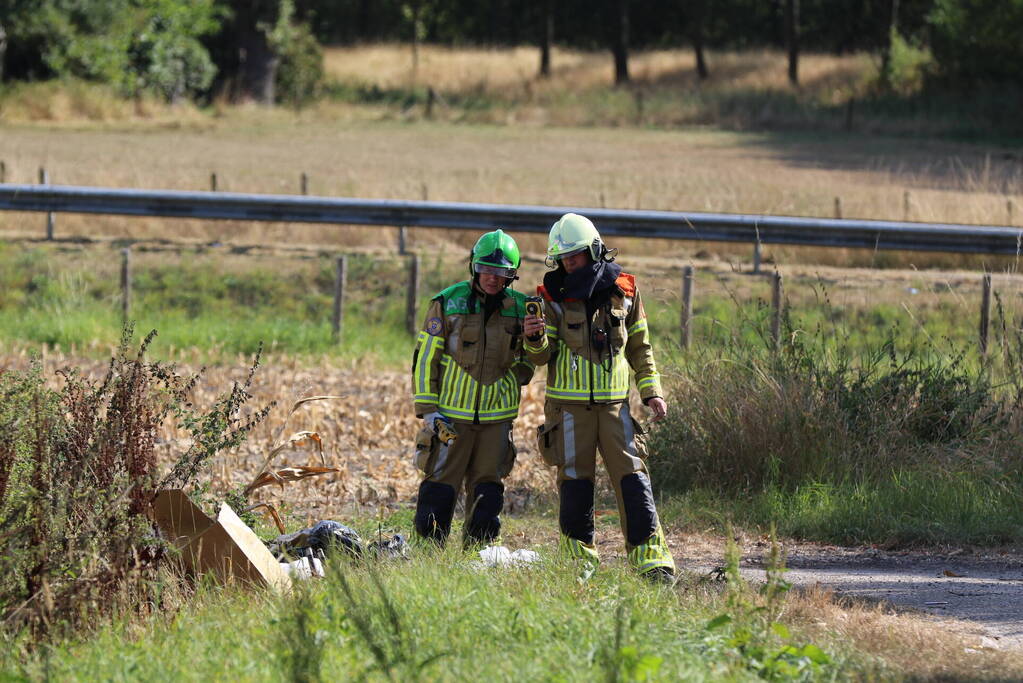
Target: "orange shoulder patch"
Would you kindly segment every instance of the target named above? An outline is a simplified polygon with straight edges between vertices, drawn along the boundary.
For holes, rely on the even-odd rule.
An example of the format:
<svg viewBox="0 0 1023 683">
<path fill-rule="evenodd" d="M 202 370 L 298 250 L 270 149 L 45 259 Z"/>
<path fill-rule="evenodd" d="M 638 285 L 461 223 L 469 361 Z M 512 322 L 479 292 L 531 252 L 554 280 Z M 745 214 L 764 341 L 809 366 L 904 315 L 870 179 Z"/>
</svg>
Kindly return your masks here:
<svg viewBox="0 0 1023 683">
<path fill-rule="evenodd" d="M 537 294 L 542 297 L 547 301 L 554 301 L 550 295 L 543 284 L 537 285 Z"/>
<path fill-rule="evenodd" d="M 618 277 L 615 284 L 621 289 L 626 296 L 630 297 L 634 296 L 636 291 L 635 278 L 633 275 L 623 272 Z"/>
</svg>

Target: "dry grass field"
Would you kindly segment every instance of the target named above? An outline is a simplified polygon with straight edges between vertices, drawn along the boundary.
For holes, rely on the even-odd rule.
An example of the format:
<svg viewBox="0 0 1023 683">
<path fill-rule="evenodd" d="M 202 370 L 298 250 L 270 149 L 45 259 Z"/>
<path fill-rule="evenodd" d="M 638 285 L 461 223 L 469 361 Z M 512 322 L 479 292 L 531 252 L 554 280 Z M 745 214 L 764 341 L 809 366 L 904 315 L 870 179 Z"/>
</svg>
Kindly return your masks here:
<svg viewBox="0 0 1023 683">
<path fill-rule="evenodd" d="M 356 81 L 393 89 L 426 84 L 442 92 L 460 92 L 471 90 L 507 96 L 514 92 L 526 100 L 542 93 L 601 89 L 613 82 L 613 65 L 609 53 L 552 48 L 552 75 L 547 79 L 536 79 L 540 53 L 534 47 L 500 48 L 449 47 L 429 45 L 420 47 L 418 65 L 413 75 L 411 46 L 390 44 L 372 44 L 349 47 L 330 47 L 325 52 L 325 68 L 329 76 L 339 81 Z M 695 69 L 695 57 L 690 49 L 636 51 L 631 56 L 629 66 L 633 87 L 698 88 L 749 88 L 759 90 L 791 90 L 787 75 L 787 55 L 777 50 L 753 50 L 744 52 L 708 51 L 707 58 L 711 76 L 705 84 L 700 82 Z M 870 56 L 861 54 L 846 56 L 806 54 L 800 62 L 802 90 L 840 103 L 865 87 L 876 67 Z"/>
<path fill-rule="evenodd" d="M 242 110 L 177 128 L 129 124 L 76 128 L 35 124 L 0 127 L 0 160 L 5 161 L 7 182 L 36 183 L 38 168 L 45 166 L 55 184 L 206 190 L 215 171 L 222 191 L 297 194 L 301 173 L 309 174 L 309 192 L 318 195 L 508 203 L 817 216 L 833 216 L 836 197 L 840 199 L 844 217 L 994 224 L 1020 223 L 1023 204 L 1018 161 L 1012 152 L 962 144 L 865 137 L 750 134 L 693 129 L 683 131 L 462 125 L 422 122 L 333 121 L 314 114 Z M 94 216 L 58 216 L 56 234 L 63 237 L 193 240 L 246 244 L 303 244 L 325 249 L 393 249 L 394 231 L 353 227 L 221 223 Z M 791 248 L 769 248 L 776 261 L 876 264 L 873 255 Z M 749 247 L 692 243 L 659 244 L 657 251 L 685 256 L 707 251 L 749 259 Z M 44 219 L 39 215 L 0 214 L 0 235 L 41 236 Z M 468 243 L 472 237 L 429 230 L 413 237 L 418 244 Z M 957 265 L 960 257 L 899 256 L 893 265 L 924 264 Z"/>
<path fill-rule="evenodd" d="M 778 52 L 710 53 L 711 80 L 700 84 L 693 73 L 692 53 L 683 50 L 638 52 L 631 61 L 634 83 L 628 91 L 609 87 L 611 60 L 607 54 L 554 50 L 552 78 L 537 80 L 535 49 L 489 49 L 422 47 L 415 80 L 453 98 L 500 97 L 471 114 L 447 112 L 441 101 L 435 121 L 425 120 L 420 100 L 381 102 L 327 98 L 302 111 L 216 104 L 207 110 L 166 107 L 153 102 L 116 103 L 109 92 L 80 84 L 39 84 L 8 90 L 0 100 L 0 155 L 7 182 L 34 183 L 42 166 L 55 184 L 205 190 L 216 172 L 220 191 L 297 194 L 302 173 L 308 174 L 310 194 L 339 196 L 812 216 L 842 217 L 1004 225 L 1023 224 L 1023 172 L 1016 148 L 855 132 L 809 132 L 801 126 L 746 133 L 723 120 L 684 123 L 586 118 L 585 110 L 618 104 L 632 110 L 635 92 L 647 92 L 649 105 L 672 93 L 780 93 L 838 105 L 868 87 L 875 66 L 867 56 L 805 55 L 801 62 L 802 84 L 797 93 L 785 80 L 785 56 Z M 303 244 L 325 249 L 393 249 L 393 231 L 353 227 L 216 223 L 63 215 L 58 218 L 57 236 L 214 241 L 236 244 Z M 400 44 L 327 49 L 324 62 L 331 81 L 342 86 L 411 93 L 411 49 Z M 961 257 L 902 255 L 881 261 L 869 253 L 781 247 L 768 249 L 775 261 L 868 265 L 960 265 Z M 673 243 L 657 246 L 657 252 L 685 256 L 708 251 L 744 261 L 750 257 L 746 246 Z M 39 236 L 42 217 L 0 213 L 0 235 Z M 418 245 L 467 243 L 471 236 L 429 230 L 415 236 Z"/>
</svg>

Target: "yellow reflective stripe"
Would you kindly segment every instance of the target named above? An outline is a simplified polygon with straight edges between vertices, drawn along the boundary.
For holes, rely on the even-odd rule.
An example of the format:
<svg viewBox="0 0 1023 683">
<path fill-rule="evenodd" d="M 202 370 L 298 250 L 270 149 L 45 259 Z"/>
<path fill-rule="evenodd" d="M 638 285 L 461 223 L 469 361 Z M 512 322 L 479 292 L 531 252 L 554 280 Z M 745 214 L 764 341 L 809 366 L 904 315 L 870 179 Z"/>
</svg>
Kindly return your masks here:
<svg viewBox="0 0 1023 683">
<path fill-rule="evenodd" d="M 436 396 L 432 391 L 432 364 L 436 355 L 443 345 L 441 338 L 426 334 L 425 331 L 420 331 L 418 337 L 420 348 L 420 353 L 417 360 L 418 365 L 416 375 L 415 396 Z"/>
<path fill-rule="evenodd" d="M 531 343 L 528 339 L 524 341 L 523 345 L 526 351 L 534 352 L 541 352 L 549 347 L 549 340 L 546 336 L 541 339 L 542 343 L 538 346 Z"/>
<path fill-rule="evenodd" d="M 517 377 L 511 368 L 494 383 L 489 385 L 481 385 L 467 372 L 445 354 L 442 360 L 443 373 L 440 392 L 437 403 L 441 413 L 447 416 L 462 419 L 474 419 L 476 415 L 476 392 L 480 393 L 479 408 L 479 420 L 487 422 L 514 418 L 518 412 L 521 393 Z"/>
<path fill-rule="evenodd" d="M 637 382 L 637 388 L 641 389 L 654 386 L 658 383 L 659 379 L 659 375 L 652 375 L 642 379 Z"/>
<path fill-rule="evenodd" d="M 573 354 L 564 343 L 559 342 L 553 372 L 549 375 L 546 391 L 547 397 L 569 400 L 588 400 L 591 394 L 590 378 L 592 369 L 593 384 L 592 393 L 594 400 L 615 401 L 624 399 L 628 396 L 630 376 L 627 362 L 622 354 L 613 356 L 611 373 L 606 371 L 603 364 L 594 364 L 582 357 Z M 571 370 L 574 360 L 575 370 Z"/>
<path fill-rule="evenodd" d="M 648 329 L 648 324 L 647 319 L 644 318 L 636 322 L 628 328 L 628 335 L 633 335 L 640 331 Z"/>
</svg>

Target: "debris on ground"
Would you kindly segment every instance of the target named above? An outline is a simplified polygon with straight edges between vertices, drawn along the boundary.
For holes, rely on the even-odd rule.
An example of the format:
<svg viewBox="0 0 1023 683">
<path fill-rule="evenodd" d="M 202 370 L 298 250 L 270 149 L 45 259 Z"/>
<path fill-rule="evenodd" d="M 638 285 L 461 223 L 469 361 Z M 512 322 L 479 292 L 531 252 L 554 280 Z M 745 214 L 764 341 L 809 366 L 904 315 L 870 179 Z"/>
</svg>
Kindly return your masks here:
<svg viewBox="0 0 1023 683">
<path fill-rule="evenodd" d="M 206 515 L 181 489 L 159 491 L 152 505 L 153 521 L 180 555 L 185 568 L 194 575 L 212 573 L 225 583 L 236 580 L 253 585 L 268 586 L 283 591 L 290 587 L 289 575 L 255 534 L 226 503 L 222 503 L 215 521 Z"/>
<path fill-rule="evenodd" d="M 532 550 L 520 549 L 513 552 L 504 546 L 488 546 L 479 552 L 481 560 L 478 566 L 489 568 L 520 567 L 539 563 L 540 557 L 538 553 Z"/>
</svg>

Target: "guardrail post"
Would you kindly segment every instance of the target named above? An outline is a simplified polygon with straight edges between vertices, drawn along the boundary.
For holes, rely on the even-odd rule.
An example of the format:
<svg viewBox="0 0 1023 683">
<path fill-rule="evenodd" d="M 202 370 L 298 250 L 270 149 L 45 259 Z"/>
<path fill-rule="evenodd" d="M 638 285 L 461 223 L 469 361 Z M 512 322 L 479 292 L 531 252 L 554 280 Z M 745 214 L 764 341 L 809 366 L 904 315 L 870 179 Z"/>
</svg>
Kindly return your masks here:
<svg viewBox="0 0 1023 683">
<path fill-rule="evenodd" d="M 218 180 L 216 172 L 211 172 L 210 177 L 210 191 L 214 192 L 218 191 Z"/>
<path fill-rule="evenodd" d="M 780 347 L 781 335 L 780 337 L 781 327 L 782 301 L 783 288 L 782 275 L 777 271 L 775 271 L 772 280 L 772 310 L 771 327 L 770 329 L 773 348 L 776 352 Z"/>
<path fill-rule="evenodd" d="M 336 258 L 336 273 L 334 295 L 332 326 L 333 340 L 337 343 L 340 339 L 343 321 L 343 309 L 344 291 L 346 287 L 347 261 L 347 256 L 343 255 Z"/>
<path fill-rule="evenodd" d="M 837 220 L 842 218 L 842 202 L 841 198 L 836 196 L 834 199 L 834 216 Z"/>
<path fill-rule="evenodd" d="M 692 265 L 688 265 L 683 268 L 681 322 L 681 337 L 680 344 L 683 349 L 689 349 L 691 342 L 692 312 L 692 304 L 694 277 L 694 269 Z"/>
<path fill-rule="evenodd" d="M 419 277 L 419 254 L 412 254 L 409 263 L 406 315 L 406 326 L 409 334 L 415 335 L 417 331 L 417 313 L 418 299 Z"/>
<path fill-rule="evenodd" d="M 403 256 L 407 254 L 407 231 L 406 227 L 402 226 L 398 228 L 398 249 L 399 255 Z"/>
<path fill-rule="evenodd" d="M 55 214 L 52 212 L 47 212 L 46 225 L 46 241 L 52 241 L 54 237 L 55 221 Z M 49 185 L 50 183 L 48 173 L 43 167 L 40 167 L 39 172 L 39 183 L 42 185 Z"/>
<path fill-rule="evenodd" d="M 760 274 L 761 270 L 761 262 L 762 258 L 761 247 L 761 243 L 759 239 L 754 242 L 753 261 L 753 274 Z"/>
<path fill-rule="evenodd" d="M 122 304 L 122 322 L 127 323 L 130 317 L 131 303 L 131 247 L 126 247 L 121 250 L 122 259 L 121 262 L 121 282 Z"/>
<path fill-rule="evenodd" d="M 307 173 L 303 172 L 300 177 L 300 192 L 303 196 L 308 194 L 308 178 Z"/>
<path fill-rule="evenodd" d="M 986 355 L 988 350 L 988 337 L 990 322 L 991 296 L 992 286 L 991 274 L 984 274 L 982 282 L 982 293 L 980 317 L 979 328 L 979 339 L 980 351 L 982 355 Z"/>
<path fill-rule="evenodd" d="M 0 184 L 5 183 L 6 181 L 6 163 L 0 159 Z"/>
</svg>

